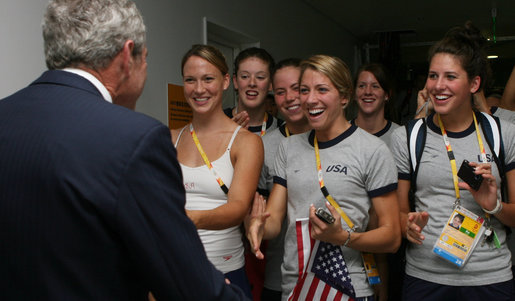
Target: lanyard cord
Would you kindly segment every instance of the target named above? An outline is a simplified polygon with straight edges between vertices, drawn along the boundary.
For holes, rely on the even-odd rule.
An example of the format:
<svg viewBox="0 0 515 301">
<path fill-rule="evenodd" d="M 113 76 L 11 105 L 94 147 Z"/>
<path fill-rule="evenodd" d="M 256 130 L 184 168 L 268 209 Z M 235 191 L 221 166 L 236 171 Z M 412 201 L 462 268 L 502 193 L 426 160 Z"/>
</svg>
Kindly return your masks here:
<svg viewBox="0 0 515 301">
<path fill-rule="evenodd" d="M 268 114 L 269 113 L 265 112 L 260 134 L 261 137 L 265 135 L 266 133 L 266 129 L 268 118 Z M 236 105 L 234 109 L 236 113 L 238 112 L 238 108 Z"/>
<path fill-rule="evenodd" d="M 349 228 L 353 231 L 355 230 L 354 224 L 345 213 L 343 210 L 330 194 L 325 186 L 323 179 L 321 164 L 318 144 L 317 139 L 315 134 L 314 141 L 314 145 L 316 160 L 316 165 L 319 184 L 322 192 L 324 196 L 329 202 L 337 211 L 345 221 Z"/>
<path fill-rule="evenodd" d="M 453 176 L 453 179 L 457 203 L 459 204 L 460 196 L 458 184 L 458 180 L 456 163 L 455 159 L 449 139 L 439 114 L 437 114 L 438 120 L 442 135 L 450 162 Z M 481 161 L 486 163 L 486 155 L 484 147 L 480 133 L 476 117 L 474 113 L 472 113 L 476 132 L 479 146 L 481 153 Z"/>
<path fill-rule="evenodd" d="M 221 178 L 216 172 L 204 151 L 193 128 L 193 124 L 190 124 L 190 131 L 191 135 L 200 154 L 209 170 L 212 172 L 216 179 L 220 187 L 225 194 L 228 194 L 228 190 L 229 191 L 227 187 L 224 183 Z"/>
<path fill-rule="evenodd" d="M 286 137 L 289 137 L 290 136 L 290 132 L 287 126 L 285 124 L 285 131 Z"/>
<path fill-rule="evenodd" d="M 266 128 L 268 117 L 268 115 L 265 111 L 264 119 L 262 124 L 260 136 L 262 137 L 263 136 L 266 134 Z"/>
</svg>

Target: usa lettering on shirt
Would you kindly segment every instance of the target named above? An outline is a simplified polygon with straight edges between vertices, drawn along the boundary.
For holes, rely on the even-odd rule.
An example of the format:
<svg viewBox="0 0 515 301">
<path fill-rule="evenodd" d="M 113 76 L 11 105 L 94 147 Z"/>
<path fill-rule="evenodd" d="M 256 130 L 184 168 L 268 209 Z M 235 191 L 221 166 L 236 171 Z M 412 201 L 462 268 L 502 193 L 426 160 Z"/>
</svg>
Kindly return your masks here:
<svg viewBox="0 0 515 301">
<path fill-rule="evenodd" d="M 327 167 L 326 172 L 345 173 L 343 174 L 347 175 L 347 166 L 343 166 L 339 164 L 334 164 L 336 165 L 331 165 Z"/>
<path fill-rule="evenodd" d="M 494 162 L 494 159 L 492 155 L 490 154 L 485 154 L 486 156 L 486 163 L 489 163 Z M 480 154 L 476 156 L 478 157 L 477 162 L 481 162 L 482 158 L 481 160 L 481 154 Z"/>
</svg>

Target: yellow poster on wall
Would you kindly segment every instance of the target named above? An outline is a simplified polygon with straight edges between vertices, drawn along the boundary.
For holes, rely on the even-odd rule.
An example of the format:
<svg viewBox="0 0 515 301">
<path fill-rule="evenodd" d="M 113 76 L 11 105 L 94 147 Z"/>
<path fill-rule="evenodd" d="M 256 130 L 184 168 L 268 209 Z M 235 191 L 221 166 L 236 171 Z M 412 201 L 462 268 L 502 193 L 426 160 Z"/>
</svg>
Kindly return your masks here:
<svg viewBox="0 0 515 301">
<path fill-rule="evenodd" d="M 168 124 L 170 129 L 175 129 L 183 127 L 191 121 L 192 117 L 192 112 L 190 107 L 186 101 L 184 95 L 182 86 L 172 84 L 168 84 L 168 115 L 169 119 Z"/>
</svg>

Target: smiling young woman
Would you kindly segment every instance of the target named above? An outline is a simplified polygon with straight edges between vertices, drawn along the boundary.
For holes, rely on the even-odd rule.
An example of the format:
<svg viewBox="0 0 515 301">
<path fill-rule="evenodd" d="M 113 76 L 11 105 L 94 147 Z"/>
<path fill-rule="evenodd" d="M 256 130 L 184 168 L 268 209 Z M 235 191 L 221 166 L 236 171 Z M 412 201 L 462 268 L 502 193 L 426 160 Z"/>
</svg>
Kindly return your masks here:
<svg viewBox="0 0 515 301">
<path fill-rule="evenodd" d="M 474 111 L 472 95 L 481 90 L 486 81 L 487 61 L 483 46 L 485 42 L 475 27 L 468 23 L 463 27 L 453 28 L 429 50 L 429 71 L 425 88 L 436 111 L 425 118 L 426 136 L 422 156 L 417 168 L 416 187 L 413 204 L 415 211 L 410 211 L 409 194 L 412 172 L 405 128 L 397 129 L 392 136 L 392 145 L 399 174 L 398 198 L 401 210 L 401 230 L 410 243 L 406 253 L 406 275 L 403 292 L 403 300 L 443 300 L 452 295 L 454 299 L 471 300 L 514 300 L 515 292 L 510 264 L 510 253 L 506 245 L 505 225 L 514 227 L 515 221 L 515 168 L 515 126 L 503 120 L 498 121 L 501 137 L 504 142 L 504 162 L 498 162 L 505 166 L 508 189 L 508 203 L 501 203 L 500 174 L 496 164 L 492 161 L 493 153 L 486 141 L 482 126 L 490 117 Z M 485 235 L 476 235 L 479 242 L 474 249 L 460 234 L 452 234 L 448 228 L 449 221 L 456 210 L 468 210 L 461 228 L 473 228 L 475 221 L 484 221 Z M 476 175 L 481 175 L 485 179 L 477 191 L 457 179 L 457 169 L 464 160 L 470 161 Z M 456 245 L 473 253 L 466 262 L 462 254 L 451 250 Z M 455 240 L 459 241 L 453 244 L 445 243 Z M 456 257 L 455 265 L 449 262 Z"/>
<path fill-rule="evenodd" d="M 177 157 L 181 166 L 186 194 L 186 212 L 197 228 L 209 259 L 232 283 L 239 286 L 251 297 L 249 284 L 244 271 L 244 250 L 241 238 L 240 226 L 249 209 L 256 190 L 263 159 L 263 146 L 260 138 L 239 126 L 224 114 L 222 108 L 223 91 L 228 88 L 230 79 L 225 59 L 218 49 L 207 45 L 194 45 L 184 56 L 182 62 L 182 71 L 185 97 L 192 110 L 193 118 L 190 124 L 181 129 L 171 131 L 172 140 L 177 150 Z"/>
<path fill-rule="evenodd" d="M 355 81 L 355 90 L 354 101 L 356 102 L 358 109 L 357 117 L 350 122 L 382 140 L 389 148 L 391 145 L 391 138 L 392 134 L 400 125 L 386 119 L 385 114 L 386 108 L 393 100 L 393 85 L 391 77 L 384 65 L 377 63 L 369 63 L 363 65 L 358 69 Z M 381 278 L 381 284 L 374 286 L 379 299 L 400 299 L 399 295 L 402 279 L 399 279 L 404 269 L 402 261 L 397 258 L 404 258 L 404 249 L 402 248 L 395 254 L 375 254 L 376 260 Z M 377 224 L 377 217 L 372 209 L 370 215 L 369 229 L 375 228 Z"/>
<path fill-rule="evenodd" d="M 277 108 L 285 120 L 284 124 L 263 137 L 263 141 L 265 153 L 263 166 L 258 187 L 260 192 L 267 197 L 273 186 L 273 176 L 275 175 L 274 164 L 277 153 L 278 145 L 284 140 L 293 135 L 304 133 L 311 128 L 301 107 L 299 91 L 300 63 L 300 59 L 290 58 L 278 62 L 272 75 L 273 89 Z M 261 300 L 272 301 L 277 300 L 281 300 L 281 265 L 283 261 L 284 247 L 284 237 L 287 227 L 283 227 L 280 234 L 275 238 L 269 241 L 266 250 L 266 260 L 264 284 L 264 288 L 261 295 Z"/>
<path fill-rule="evenodd" d="M 390 147 L 390 139 L 393 132 L 399 125 L 385 118 L 385 109 L 387 104 L 392 101 L 393 89 L 389 74 L 383 65 L 376 63 L 368 63 L 359 68 L 355 82 L 355 100 L 358 106 L 358 116 L 350 122 L 356 125 L 384 141 Z"/>
<path fill-rule="evenodd" d="M 339 263 L 334 267 L 348 272 L 349 279 L 346 287 L 328 288 L 329 294 L 322 293 L 326 282 L 311 282 L 321 290 L 312 298 L 319 300 L 333 300 L 337 296 L 352 296 L 359 300 L 372 300 L 373 292 L 363 268 L 360 251 L 373 252 L 394 252 L 400 244 L 400 234 L 396 194 L 397 180 L 392 156 L 387 147 L 380 139 L 349 123 L 344 116 L 344 109 L 352 94 L 353 86 L 348 68 L 339 58 L 324 55 L 315 55 L 300 64 L 300 104 L 309 123 L 313 130 L 284 139 L 279 146 L 274 166 L 274 185 L 265 207 L 254 206 L 251 220 L 247 227 L 247 235 L 258 258 L 264 258 L 259 248 L 262 239 L 271 239 L 279 233 L 284 222 L 286 228 L 282 281 L 283 300 L 291 294 L 293 300 L 302 300 L 311 283 L 302 280 L 313 276 L 304 270 L 309 264 L 307 259 L 326 246 L 342 254 L 347 270 Z M 377 213 L 379 222 L 376 229 L 367 232 L 368 212 L 372 206 Z M 328 225 L 315 214 L 316 208 L 326 208 L 335 219 L 334 223 Z M 300 242 L 299 237 L 310 238 L 315 240 L 315 247 L 311 250 L 311 245 Z M 344 223 L 337 208 L 341 208 L 352 224 Z M 311 224 L 311 231 L 304 227 Z"/>
<path fill-rule="evenodd" d="M 233 81 L 234 87 L 238 92 L 238 102 L 236 107 L 225 109 L 225 114 L 236 121 L 240 124 L 247 123 L 249 131 L 258 135 L 263 136 L 279 126 L 283 122 L 267 113 L 265 100 L 267 95 L 271 88 L 271 77 L 275 63 L 273 58 L 265 49 L 254 47 L 246 49 L 239 53 L 234 62 L 234 70 Z M 248 120 L 243 118 L 244 114 L 248 115 Z"/>
<path fill-rule="evenodd" d="M 471 124 L 473 106 L 471 100 L 471 95 L 478 91 L 481 83 L 481 78 L 478 74 L 470 78 L 464 69 L 460 60 L 456 55 L 449 53 L 439 52 L 434 54 L 431 60 L 426 85 L 426 89 L 432 101 L 434 110 L 442 119 L 448 130 L 458 132 L 463 130 Z M 437 114 L 433 118 L 437 124 Z"/>
</svg>

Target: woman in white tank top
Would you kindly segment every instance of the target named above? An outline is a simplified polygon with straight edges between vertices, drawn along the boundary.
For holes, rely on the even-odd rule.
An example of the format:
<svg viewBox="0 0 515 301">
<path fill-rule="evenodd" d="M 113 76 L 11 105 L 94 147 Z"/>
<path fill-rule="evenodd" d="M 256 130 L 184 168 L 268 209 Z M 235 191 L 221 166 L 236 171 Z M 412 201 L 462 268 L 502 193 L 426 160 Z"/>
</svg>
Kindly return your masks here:
<svg viewBox="0 0 515 301">
<path fill-rule="evenodd" d="M 184 128 L 171 131 L 172 140 L 177 150 L 177 156 L 182 169 L 186 194 L 186 212 L 197 228 L 209 259 L 234 284 L 238 285 L 250 294 L 247 280 L 244 273 L 244 255 L 241 234 L 239 227 L 248 211 L 256 190 L 263 159 L 263 146 L 259 137 L 241 128 L 223 113 L 222 106 L 222 92 L 229 87 L 230 79 L 224 56 L 215 47 L 204 45 L 194 45 L 184 56 L 182 62 L 182 70 L 185 98 L 192 109 L 193 117 L 191 123 Z"/>
</svg>

